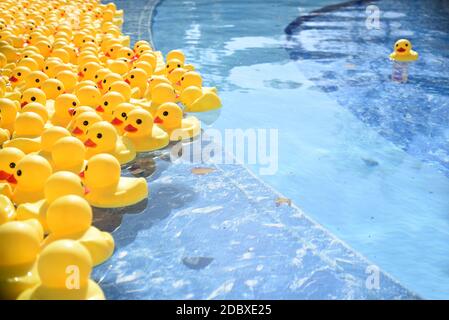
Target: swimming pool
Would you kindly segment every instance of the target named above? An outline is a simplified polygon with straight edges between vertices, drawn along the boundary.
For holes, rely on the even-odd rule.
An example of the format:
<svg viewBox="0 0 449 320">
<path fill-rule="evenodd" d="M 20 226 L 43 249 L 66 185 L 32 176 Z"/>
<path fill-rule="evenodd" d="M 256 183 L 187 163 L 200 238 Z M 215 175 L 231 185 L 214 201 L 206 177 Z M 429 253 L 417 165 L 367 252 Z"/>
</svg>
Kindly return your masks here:
<svg viewBox="0 0 449 320">
<path fill-rule="evenodd" d="M 448 18 L 447 1 L 433 1 L 431 5 L 413 1 L 374 1 L 381 11 L 380 29 L 367 30 L 365 26 L 367 3 L 336 7 L 303 23 L 292 23 L 298 16 L 338 1 L 208 1 L 204 0 L 186 1 L 163 0 L 157 6 L 152 26 L 153 39 L 156 47 L 165 53 L 174 48 L 182 49 L 202 74 L 208 85 L 218 86 L 224 107 L 220 116 L 214 124 L 214 128 L 279 128 L 279 170 L 276 175 L 259 177 L 299 205 L 305 212 L 393 276 L 408 288 L 427 298 L 449 298 L 449 247 L 448 112 Z M 390 83 L 391 65 L 387 58 L 395 39 L 409 37 L 422 58 L 410 68 L 410 78 L 407 84 Z M 249 165 L 250 169 L 257 173 L 258 165 Z"/>
</svg>

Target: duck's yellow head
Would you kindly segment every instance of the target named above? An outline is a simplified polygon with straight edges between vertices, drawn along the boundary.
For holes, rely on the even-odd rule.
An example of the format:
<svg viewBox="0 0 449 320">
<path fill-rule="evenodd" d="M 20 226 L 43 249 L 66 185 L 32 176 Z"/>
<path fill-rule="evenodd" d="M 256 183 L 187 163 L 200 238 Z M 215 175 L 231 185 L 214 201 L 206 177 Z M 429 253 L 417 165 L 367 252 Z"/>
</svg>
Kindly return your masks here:
<svg viewBox="0 0 449 320">
<path fill-rule="evenodd" d="M 130 101 L 132 92 L 131 89 L 130 85 L 124 81 L 117 81 L 113 83 L 112 83 L 110 87 L 108 89 L 109 92 L 116 92 L 121 94 L 124 98 L 126 102 Z"/>
<path fill-rule="evenodd" d="M 121 44 L 115 43 L 117 44 L 112 44 L 111 46 L 107 48 L 105 52 L 105 56 L 112 59 L 116 59 L 120 50 L 123 46 Z"/>
<path fill-rule="evenodd" d="M 56 68 L 62 65 L 62 61 L 59 59 L 53 58 L 49 58 L 45 60 L 43 71 L 48 77 L 54 77 L 56 74 Z"/>
<path fill-rule="evenodd" d="M 30 192 L 34 191 L 38 192 L 44 189 L 45 183 L 52 173 L 52 168 L 46 159 L 38 155 L 34 154 L 28 154 L 23 157 L 17 164 L 16 169 L 13 175 L 13 178 L 10 178 L 10 183 L 15 183 L 21 188 Z"/>
<path fill-rule="evenodd" d="M 64 137 L 68 137 L 70 136 L 70 132 L 66 129 L 62 127 L 58 126 L 53 126 L 44 130 L 41 137 L 41 150 L 45 152 L 51 152 L 54 145 L 58 140 Z"/>
<path fill-rule="evenodd" d="M 149 80 L 149 89 L 151 93 L 154 89 L 154 87 L 162 83 L 167 83 L 165 84 L 171 85 L 170 81 L 165 76 L 153 75 Z"/>
<path fill-rule="evenodd" d="M 175 68 L 167 77 L 168 79 L 174 87 L 176 89 L 180 90 L 181 88 L 181 79 L 183 75 L 187 72 L 187 70 L 183 68 Z"/>
<path fill-rule="evenodd" d="M 147 46 L 150 47 L 150 45 L 148 41 L 144 40 L 140 40 L 136 42 L 135 43 L 133 48 L 134 52 L 138 52 L 139 48 L 143 46 Z"/>
<path fill-rule="evenodd" d="M 153 118 L 151 114 L 143 109 L 139 108 L 131 111 L 128 115 L 128 119 L 125 121 L 124 130 L 129 136 L 139 137 L 142 136 L 149 136 L 151 137 L 153 125 Z"/>
<path fill-rule="evenodd" d="M 41 87 L 45 94 L 47 99 L 51 99 L 53 100 L 57 98 L 61 94 L 65 93 L 65 87 L 61 80 L 55 79 L 47 79 L 42 83 L 42 87 Z"/>
<path fill-rule="evenodd" d="M 25 79 L 31 72 L 31 71 L 28 67 L 22 66 L 18 67 L 16 67 L 13 71 L 9 79 L 10 82 L 13 87 L 14 87 L 22 83 Z"/>
<path fill-rule="evenodd" d="M 137 68 L 136 69 L 132 69 L 126 76 L 125 78 L 125 82 L 129 84 L 132 87 L 140 87 L 144 84 L 146 84 L 147 79 L 147 75 L 144 70 Z"/>
<path fill-rule="evenodd" d="M 73 168 L 82 165 L 86 157 L 86 149 L 83 143 L 78 139 L 74 137 L 63 137 L 55 142 L 51 151 L 52 159 L 57 169 L 61 170 Z"/>
<path fill-rule="evenodd" d="M 0 180 L 3 181 L 7 180 L 13 175 L 18 162 L 25 156 L 24 152 L 16 148 L 12 147 L 7 147 L 0 150 Z"/>
<path fill-rule="evenodd" d="M 105 77 L 112 72 L 108 69 L 106 68 L 102 68 L 98 70 L 97 71 L 94 76 L 93 81 L 97 84 L 98 88 L 102 88 L 102 82 Z"/>
<path fill-rule="evenodd" d="M 168 102 L 163 104 L 159 106 L 156 112 L 156 115 L 154 119 L 154 123 L 155 123 L 166 129 L 170 130 L 180 128 L 182 124 L 183 115 L 183 111 L 177 104 L 172 102 Z"/>
<path fill-rule="evenodd" d="M 78 75 L 80 77 L 83 79 L 88 80 L 93 80 L 98 70 L 102 68 L 100 64 L 94 61 L 90 61 L 82 65 L 80 64 Z"/>
<path fill-rule="evenodd" d="M 110 152 L 115 149 L 118 137 L 117 132 L 113 125 L 106 121 L 101 121 L 92 125 L 89 129 L 86 134 L 86 139 L 84 145 L 88 148 L 94 149 L 94 153 Z"/>
<path fill-rule="evenodd" d="M 135 61 L 138 62 L 145 62 L 149 63 L 152 67 L 153 72 L 156 68 L 157 64 L 157 57 L 151 52 L 147 52 L 139 56 L 139 58 Z"/>
<path fill-rule="evenodd" d="M 38 49 L 40 54 L 45 57 L 49 57 L 50 53 L 51 53 L 52 47 L 50 42 L 46 40 L 40 40 L 42 41 L 38 41 L 35 45 Z"/>
<path fill-rule="evenodd" d="M 39 257 L 37 266 L 40 280 L 43 286 L 56 289 L 67 290 L 67 283 L 68 275 L 76 273 L 79 286 L 82 288 L 87 286 L 92 268 L 92 259 L 88 250 L 80 243 L 74 240 L 58 240 L 51 243 L 43 249 Z"/>
<path fill-rule="evenodd" d="M 11 221 L 0 225 L 0 258 L 0 266 L 16 266 L 27 265 L 33 263 L 40 251 L 41 239 L 42 241 L 41 234 L 43 233 L 42 226 L 39 231 L 39 228 L 38 224 L 33 225 L 24 221 Z"/>
<path fill-rule="evenodd" d="M 119 75 L 124 75 L 129 72 L 129 63 L 126 59 L 122 58 L 121 59 L 113 60 L 109 60 L 107 63 L 108 68 L 114 73 L 121 74 Z"/>
<path fill-rule="evenodd" d="M 46 105 L 46 96 L 43 90 L 36 88 L 27 88 L 23 93 L 20 100 L 21 106 L 22 108 L 28 104 L 28 103 L 35 102 L 39 103 L 43 105 Z"/>
<path fill-rule="evenodd" d="M 17 63 L 17 67 L 26 67 L 31 71 L 35 71 L 39 69 L 39 66 L 37 62 L 33 59 L 29 57 L 25 58 L 23 58 L 18 61 Z"/>
<path fill-rule="evenodd" d="M 190 72 L 186 72 L 181 78 L 181 89 L 183 90 L 188 87 L 191 86 L 195 86 L 201 88 L 202 86 L 202 79 L 200 74 L 196 72 L 192 71 L 188 71 Z"/>
<path fill-rule="evenodd" d="M 117 57 L 118 58 L 132 59 L 134 56 L 134 51 L 131 49 L 127 47 L 122 47 L 118 50 Z"/>
<path fill-rule="evenodd" d="M 395 53 L 399 55 L 407 55 L 409 54 L 411 49 L 412 49 L 412 45 L 410 41 L 406 39 L 401 39 L 395 42 L 394 49 Z"/>
<path fill-rule="evenodd" d="M 45 184 L 44 191 L 45 197 L 49 204 L 57 199 L 69 195 L 74 195 L 79 197 L 83 197 L 85 193 L 85 189 L 80 177 L 76 174 L 72 172 L 66 171 L 58 171 L 60 172 L 53 173 L 48 179 Z"/>
<path fill-rule="evenodd" d="M 122 81 L 123 79 L 121 75 L 116 73 L 112 73 L 112 72 L 108 74 L 107 74 L 100 83 L 99 86 L 100 90 L 104 93 L 107 92 L 107 91 L 112 84 L 117 81 Z"/>
<path fill-rule="evenodd" d="M 156 85 L 151 92 L 151 96 L 152 100 L 155 104 L 160 104 L 168 102 L 175 102 L 178 97 L 176 92 L 174 88 L 169 84 L 165 83 L 161 83 L 161 84 Z"/>
<path fill-rule="evenodd" d="M 135 63 L 134 62 L 133 69 L 140 69 L 144 70 L 147 76 L 147 77 L 152 75 L 154 70 L 152 65 L 149 63 L 145 61 L 139 61 Z"/>
<path fill-rule="evenodd" d="M 23 112 L 17 116 L 14 129 L 15 129 L 14 134 L 15 137 L 36 137 L 41 135 L 44 129 L 44 122 L 41 116 L 33 112 Z"/>
<path fill-rule="evenodd" d="M 58 72 L 55 78 L 63 83 L 66 91 L 68 92 L 72 92 L 78 82 L 78 78 L 76 73 L 68 70 L 64 70 L 59 72 Z"/>
<path fill-rule="evenodd" d="M 81 88 L 77 91 L 77 96 L 79 100 L 81 105 L 85 106 L 89 106 L 93 108 L 96 108 L 100 103 L 102 94 L 101 93 L 99 89 L 93 86 L 88 85 Z"/>
<path fill-rule="evenodd" d="M 185 63 L 185 57 L 184 53 L 180 50 L 173 50 L 169 52 L 166 57 L 166 61 L 169 61 L 173 59 L 177 59 L 178 60 L 183 64 Z"/>
<path fill-rule="evenodd" d="M 53 201 L 48 208 L 47 215 L 47 222 L 50 232 L 59 236 L 68 236 L 86 231 L 91 226 L 92 220 L 92 209 L 88 202 L 81 196 L 72 194 L 60 197 Z"/>
<path fill-rule="evenodd" d="M 41 88 L 42 83 L 50 77 L 44 73 L 40 71 L 34 71 L 30 73 L 29 73 L 27 77 L 25 79 L 25 83 L 24 87 L 25 89 L 30 88 Z"/>
<path fill-rule="evenodd" d="M 55 114 L 56 115 L 60 117 L 68 119 L 69 118 L 70 118 L 76 108 L 80 106 L 80 102 L 76 95 L 72 94 L 68 94 L 66 93 L 58 96 L 55 100 L 54 106 Z"/>
<path fill-rule="evenodd" d="M 168 61 L 167 60 L 166 67 L 165 71 L 167 76 L 174 70 L 178 68 L 182 68 L 184 66 L 182 62 L 180 60 L 176 59 L 172 59 Z"/>
<path fill-rule="evenodd" d="M 0 98 L 0 114 L 1 112 L 2 123 L 11 123 L 15 121 L 16 120 L 17 110 L 18 112 L 17 107 L 15 102 L 7 98 Z"/>
<path fill-rule="evenodd" d="M 97 106 L 96 111 L 107 121 L 111 121 L 112 119 L 112 110 L 113 110 L 120 104 L 125 102 L 125 99 L 122 94 L 121 94 L 117 92 L 111 91 L 107 93 L 101 98 L 101 103 Z"/>
<path fill-rule="evenodd" d="M 88 129 L 95 123 L 96 123 L 103 120 L 102 119 L 92 108 L 91 110 L 93 111 L 88 111 L 80 113 L 75 115 L 75 117 L 71 126 L 71 133 L 75 136 L 81 137 L 81 136 L 85 135 Z"/>
<path fill-rule="evenodd" d="M 114 186 L 120 181 L 121 170 L 119 161 L 112 155 L 106 153 L 102 153 L 93 156 L 89 159 L 84 171 L 84 180 L 88 188 L 92 190 L 99 188 L 105 188 L 110 186 Z"/>
<path fill-rule="evenodd" d="M 137 107 L 130 103 L 124 103 L 118 104 L 116 108 L 112 109 L 111 118 L 112 116 L 111 124 L 113 124 L 118 129 L 123 127 L 124 123 L 127 119 L 127 116 L 129 112 L 133 110 Z"/>
<path fill-rule="evenodd" d="M 48 120 L 49 117 L 48 112 L 45 106 L 37 102 L 32 102 L 27 104 L 21 109 L 21 111 L 22 113 L 27 112 L 32 112 L 40 116 L 45 124 Z"/>
<path fill-rule="evenodd" d="M 181 103 L 185 106 L 189 106 L 199 98 L 202 94 L 202 90 L 198 87 L 194 86 L 190 86 L 190 87 L 185 88 L 182 92 L 180 96 Z"/>
</svg>

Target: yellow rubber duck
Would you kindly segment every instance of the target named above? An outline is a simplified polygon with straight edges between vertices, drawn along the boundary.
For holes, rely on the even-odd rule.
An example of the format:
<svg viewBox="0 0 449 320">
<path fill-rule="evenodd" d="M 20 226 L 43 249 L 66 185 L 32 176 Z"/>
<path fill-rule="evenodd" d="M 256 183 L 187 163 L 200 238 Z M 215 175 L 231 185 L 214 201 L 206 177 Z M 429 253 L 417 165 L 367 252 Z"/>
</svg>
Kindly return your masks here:
<svg viewBox="0 0 449 320">
<path fill-rule="evenodd" d="M 70 94 L 65 93 L 60 95 L 55 99 L 54 108 L 54 112 L 51 118 L 51 123 L 56 126 L 67 127 L 71 120 L 72 120 L 72 116 L 73 112 L 76 108 L 80 106 L 80 102 L 76 95 Z"/>
<path fill-rule="evenodd" d="M 35 202 L 44 198 L 44 190 L 45 182 L 52 173 L 52 168 L 48 161 L 44 158 L 38 155 L 32 154 L 28 154 L 19 161 L 16 167 L 14 174 L 10 177 L 9 182 L 16 184 L 13 193 L 12 199 L 15 204 L 19 204 L 27 202 Z"/>
<path fill-rule="evenodd" d="M 121 75 L 116 73 L 113 73 L 111 72 L 104 77 L 102 81 L 99 82 L 98 86 L 101 91 L 103 94 L 107 92 L 109 88 L 112 84 L 113 83 L 117 81 L 122 81 L 123 79 Z"/>
<path fill-rule="evenodd" d="M 18 109 L 19 107 L 20 109 L 20 105 L 18 102 L 14 102 L 14 101 L 7 98 L 0 98 L 0 111 L 2 119 L 1 123 L 1 127 L 8 130 L 11 134 L 14 131 L 15 123 L 17 115 Z"/>
<path fill-rule="evenodd" d="M 170 75 L 175 69 L 179 68 L 183 68 L 184 66 L 184 65 L 180 60 L 176 59 L 170 59 L 172 60 L 167 60 L 166 67 L 166 76 Z"/>
<path fill-rule="evenodd" d="M 78 82 L 78 77 L 76 73 L 72 71 L 68 70 L 65 70 L 58 72 L 55 78 L 63 83 L 66 92 L 71 93 L 75 87 Z"/>
<path fill-rule="evenodd" d="M 176 104 L 172 102 L 168 102 L 163 104 L 157 109 L 155 118 L 154 123 L 158 125 L 165 131 L 169 134 L 171 141 L 176 141 L 193 138 L 199 134 L 201 130 L 201 126 L 199 120 L 195 117 L 191 116 L 183 119 L 183 112 L 181 108 Z"/>
<path fill-rule="evenodd" d="M 42 84 L 42 89 L 45 94 L 47 99 L 55 100 L 58 96 L 64 93 L 65 93 L 65 87 L 63 83 L 60 80 L 56 79 L 46 79 Z"/>
<path fill-rule="evenodd" d="M 121 171 L 120 164 L 116 158 L 109 154 L 98 154 L 89 159 L 86 167 L 84 171 L 84 180 L 90 192 L 86 196 L 86 198 L 92 206 L 104 208 L 111 208 L 128 206 L 140 202 L 148 197 L 148 188 L 146 180 L 142 178 L 121 177 Z"/>
<path fill-rule="evenodd" d="M 45 80 L 49 79 L 49 76 L 44 73 L 45 72 L 37 71 L 33 71 L 28 74 L 25 79 L 24 87 L 22 88 L 26 89 L 31 88 L 36 88 L 40 89 L 42 84 Z"/>
<path fill-rule="evenodd" d="M 40 281 L 38 284 L 22 292 L 17 299 L 21 300 L 104 300 L 105 296 L 100 287 L 90 277 L 92 269 L 92 259 L 88 250 L 81 244 L 77 241 L 66 239 L 53 242 L 43 249 L 38 259 L 37 268 Z"/>
<path fill-rule="evenodd" d="M 130 85 L 124 81 L 118 81 L 111 84 L 111 85 L 108 89 L 109 92 L 115 92 L 119 93 L 124 97 L 126 102 L 129 102 L 131 98 L 132 92 Z"/>
<path fill-rule="evenodd" d="M 165 103 L 170 102 L 175 103 L 179 97 L 175 90 L 170 84 L 164 83 L 160 83 L 154 87 L 151 93 L 151 97 L 152 99 L 150 108 L 146 111 L 150 111 L 150 113 L 154 116 L 155 116 L 157 108 L 161 105 Z"/>
<path fill-rule="evenodd" d="M 25 79 L 31 72 L 32 71 L 28 68 L 24 66 L 18 66 L 13 70 L 11 75 L 9 78 L 9 82 L 13 88 L 19 86 L 20 86 L 24 83 Z"/>
<path fill-rule="evenodd" d="M 416 61 L 418 58 L 418 54 L 416 51 L 412 50 L 412 45 L 410 41 L 406 39 L 401 39 L 397 41 L 396 42 L 394 46 L 394 52 L 390 54 L 390 59 L 393 60 L 397 61 L 404 62 Z"/>
<path fill-rule="evenodd" d="M 97 154 L 102 153 L 107 153 L 113 155 L 122 165 L 135 159 L 136 155 L 136 151 L 131 141 L 127 138 L 123 137 L 123 138 L 118 135 L 116 130 L 113 125 L 105 121 L 101 121 L 92 125 L 87 132 L 84 144 L 87 148 L 86 158 L 88 159 Z"/>
<path fill-rule="evenodd" d="M 177 92 L 180 92 L 182 88 L 181 87 L 181 79 L 183 75 L 187 72 L 187 70 L 183 68 L 175 68 L 167 77 L 167 78 L 170 82 Z"/>
<path fill-rule="evenodd" d="M 128 118 L 125 122 L 124 132 L 126 133 L 123 135 L 131 140 L 137 152 L 148 152 L 166 147 L 169 143 L 169 138 L 168 134 L 157 126 L 153 126 L 153 118 L 150 113 L 142 109 L 136 109 L 128 113 Z"/>
<path fill-rule="evenodd" d="M 130 103 L 122 103 L 118 105 L 117 104 L 116 108 L 112 109 L 111 114 L 112 120 L 111 122 L 119 133 L 121 135 L 125 134 L 124 128 L 124 124 L 127 118 L 127 114 L 131 111 L 138 107 Z"/>
<path fill-rule="evenodd" d="M 51 152 L 52 166 L 54 172 L 61 171 L 69 171 L 77 174 L 82 171 L 85 165 L 86 153 L 86 149 L 83 143 L 79 139 L 72 137 L 65 137 L 58 140 L 54 145 Z"/>
<path fill-rule="evenodd" d="M 81 105 L 85 106 L 89 106 L 93 108 L 96 108 L 99 104 L 101 100 L 102 95 L 99 89 L 93 86 L 87 86 L 80 88 L 77 92 L 77 96 L 79 100 Z"/>
<path fill-rule="evenodd" d="M 122 94 L 121 94 L 117 92 L 111 91 L 107 93 L 101 98 L 101 102 L 96 108 L 97 113 L 101 116 L 104 120 L 109 122 L 112 121 L 112 110 L 114 110 L 119 104 L 127 102 L 125 100 L 125 99 Z"/>
<path fill-rule="evenodd" d="M 0 150 L 0 182 L 4 182 L 8 180 L 13 174 L 18 162 L 25 156 L 25 153 L 19 149 L 10 147 L 6 147 Z"/>
<path fill-rule="evenodd" d="M 68 239 L 75 240 L 87 248 L 92 258 L 93 264 L 95 266 L 100 264 L 107 260 L 112 254 L 114 250 L 114 241 L 111 234 L 102 231 L 92 226 L 92 209 L 88 202 L 82 197 L 75 195 L 69 195 L 58 198 L 51 203 L 47 211 L 47 222 L 49 227 L 50 233 L 43 243 L 44 247 L 55 241 L 62 239 Z"/>
<path fill-rule="evenodd" d="M 55 143 L 61 138 L 71 136 L 69 131 L 63 127 L 57 126 L 53 126 L 46 128 L 43 132 L 41 136 L 41 145 L 40 150 L 38 154 L 46 159 L 52 164 L 51 156 L 51 152 Z"/>
<path fill-rule="evenodd" d="M 47 221 L 47 212 L 49 205 L 57 199 L 67 195 L 75 195 L 83 197 L 87 192 L 78 174 L 65 171 L 61 171 L 52 174 L 45 182 L 44 193 L 44 198 L 35 202 L 29 202 L 21 204 L 17 207 L 16 214 L 16 220 L 22 220 L 35 219 L 39 222 L 43 229 L 46 235 L 50 232 Z"/>
<path fill-rule="evenodd" d="M 79 78 L 85 80 L 94 80 L 94 77 L 98 70 L 102 68 L 100 64 L 94 61 L 89 61 L 91 62 L 88 62 L 83 65 L 80 64 L 80 68 L 78 74 Z"/>
<path fill-rule="evenodd" d="M 184 89 L 181 94 L 180 99 L 182 103 L 185 107 L 184 112 L 204 112 L 217 109 L 222 106 L 221 101 L 217 94 L 213 91 L 203 92 L 200 87 L 191 86 Z"/>
<path fill-rule="evenodd" d="M 1 225 L 7 222 L 16 220 L 16 212 L 15 207 L 10 198 L 2 194 L 0 194 L 0 225 Z"/>
<path fill-rule="evenodd" d="M 184 53 L 180 50 L 172 50 L 167 54 L 166 59 L 168 61 L 175 59 L 179 60 L 183 65 L 185 62 L 185 57 Z"/>
<path fill-rule="evenodd" d="M 43 239 L 43 232 L 39 224 L 36 220 L 30 220 L 26 221 L 11 221 L 0 225 L 0 262 L 0 299 L 16 299 L 21 292 L 36 285 L 39 281 L 35 262 L 40 251 L 41 242 Z"/>
<path fill-rule="evenodd" d="M 47 101 L 45 93 L 41 89 L 35 88 L 27 88 L 23 93 L 21 97 L 20 103 L 21 107 L 22 108 L 29 103 L 34 102 L 40 103 L 40 104 L 45 106 Z"/>
<path fill-rule="evenodd" d="M 68 127 L 70 132 L 76 137 L 83 142 L 86 140 L 86 134 L 90 127 L 94 124 L 103 120 L 92 108 L 91 111 L 88 111 L 76 114 L 73 120 Z M 81 107 L 75 110 L 80 111 Z"/>
<path fill-rule="evenodd" d="M 26 154 L 39 151 L 41 144 L 41 136 L 44 130 L 45 125 L 43 120 L 41 116 L 33 112 L 23 112 L 18 115 L 16 120 L 15 127 L 11 140 L 7 141 L 3 143 L 3 147 L 13 147 L 17 148 L 21 150 Z"/>
<path fill-rule="evenodd" d="M 147 89 L 148 84 L 147 81 L 148 76 L 147 75 L 144 70 L 137 68 L 136 69 L 132 69 L 126 76 L 124 81 L 130 85 L 132 89 L 132 97 L 136 99 L 141 99 L 144 95 Z"/>
<path fill-rule="evenodd" d="M 200 74 L 196 72 L 192 71 L 189 71 L 184 74 L 181 78 L 180 82 L 181 88 L 181 92 L 185 89 L 191 86 L 195 86 L 201 89 L 204 93 L 213 91 L 216 95 L 218 90 L 214 87 L 202 87 L 202 78 Z"/>
</svg>

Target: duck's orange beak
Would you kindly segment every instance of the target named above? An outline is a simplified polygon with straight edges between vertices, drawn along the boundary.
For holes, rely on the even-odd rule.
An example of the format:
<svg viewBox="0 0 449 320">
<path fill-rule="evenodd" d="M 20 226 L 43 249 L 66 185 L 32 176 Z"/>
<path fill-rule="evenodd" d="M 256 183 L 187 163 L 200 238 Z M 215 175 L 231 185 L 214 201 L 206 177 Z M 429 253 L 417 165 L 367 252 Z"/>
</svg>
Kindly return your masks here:
<svg viewBox="0 0 449 320">
<path fill-rule="evenodd" d="M 8 177 L 7 182 L 8 182 L 12 184 L 17 184 L 17 180 L 15 178 L 13 174 L 12 174 Z"/>
<path fill-rule="evenodd" d="M 75 109 L 73 108 L 69 108 L 68 111 L 69 115 L 72 116 L 73 116 Z"/>
<path fill-rule="evenodd" d="M 101 80 L 97 82 L 97 84 L 98 88 L 102 90 L 103 88 L 102 81 Z"/>
<path fill-rule="evenodd" d="M 88 139 L 89 140 L 86 140 L 84 144 L 86 147 L 90 147 L 93 148 L 97 146 L 97 144 L 95 144 L 92 140 Z"/>
<path fill-rule="evenodd" d="M 398 48 L 397 51 L 401 53 L 405 52 L 407 50 L 404 48 Z"/>
<path fill-rule="evenodd" d="M 16 76 L 11 76 L 9 79 L 9 81 L 14 83 L 17 82 L 18 82 L 18 78 L 14 77 Z"/>
<path fill-rule="evenodd" d="M 79 73 L 78 71 L 78 76 L 80 77 L 84 77 L 84 73 L 80 71 Z"/>
<path fill-rule="evenodd" d="M 0 180 L 6 180 L 12 175 L 2 170 L 0 170 Z"/>
<path fill-rule="evenodd" d="M 114 125 L 117 126 L 122 124 L 124 122 L 120 120 L 121 119 L 115 118 L 110 122 Z"/>
<path fill-rule="evenodd" d="M 124 81 L 128 84 L 130 84 L 130 83 L 129 79 L 125 79 Z"/>
<path fill-rule="evenodd" d="M 21 108 L 22 108 L 27 105 L 28 102 L 22 102 L 21 104 Z"/>
<path fill-rule="evenodd" d="M 94 109 L 98 112 L 104 112 L 105 111 L 103 107 L 100 105 L 96 107 L 98 108 Z"/>
<path fill-rule="evenodd" d="M 159 117 L 158 116 L 154 119 L 154 123 L 161 124 L 163 123 L 163 120 Z"/>
<path fill-rule="evenodd" d="M 79 174 L 80 177 L 83 178 L 85 177 L 85 172 L 83 171 L 82 170 Z"/>
<path fill-rule="evenodd" d="M 135 132 L 139 130 L 130 124 L 126 125 L 128 126 L 125 126 L 124 130 L 128 132 Z"/>
<path fill-rule="evenodd" d="M 86 186 L 84 186 L 84 195 L 88 195 L 86 194 L 90 193 L 90 189 Z M 83 178 L 84 176 L 84 171 L 82 172 L 83 174 Z"/>
<path fill-rule="evenodd" d="M 75 127 L 77 128 L 73 129 L 72 134 L 77 135 L 83 134 L 83 132 L 79 127 Z"/>
</svg>

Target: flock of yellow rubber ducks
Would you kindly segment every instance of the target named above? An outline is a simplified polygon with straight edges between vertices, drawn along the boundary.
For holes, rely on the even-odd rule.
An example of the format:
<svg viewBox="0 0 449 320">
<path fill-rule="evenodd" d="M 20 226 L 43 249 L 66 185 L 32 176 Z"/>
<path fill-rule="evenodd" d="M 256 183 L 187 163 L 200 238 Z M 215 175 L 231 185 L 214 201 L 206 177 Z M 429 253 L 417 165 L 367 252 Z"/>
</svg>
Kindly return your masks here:
<svg viewBox="0 0 449 320">
<path fill-rule="evenodd" d="M 192 116 L 185 116 L 185 112 L 203 112 L 219 108 L 222 104 L 214 87 L 203 87 L 201 75 L 194 71 L 194 66 L 186 64 L 184 54 L 178 50 L 170 51 L 164 58 L 160 52 L 154 51 L 147 41 L 138 41 L 131 47 L 129 37 L 122 35 L 123 12 L 112 3 L 102 4 L 97 0 L 5 0 L 0 3 L 0 158 L 0 299 L 105 299 L 102 289 L 90 278 L 92 267 L 106 261 L 113 253 L 114 241 L 111 235 L 92 226 L 92 206 L 110 208 L 132 205 L 148 197 L 147 181 L 143 178 L 121 177 L 121 165 L 133 160 L 138 152 L 148 152 L 166 147 L 170 142 L 193 138 L 200 133 L 200 121 Z"/>
</svg>

